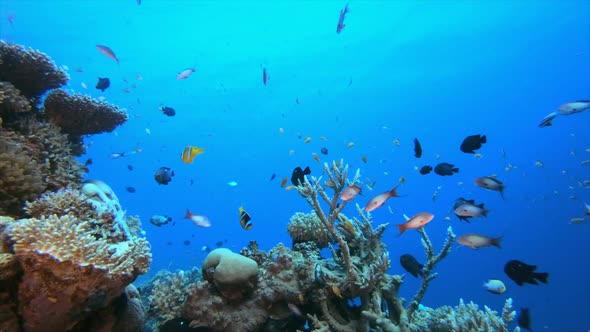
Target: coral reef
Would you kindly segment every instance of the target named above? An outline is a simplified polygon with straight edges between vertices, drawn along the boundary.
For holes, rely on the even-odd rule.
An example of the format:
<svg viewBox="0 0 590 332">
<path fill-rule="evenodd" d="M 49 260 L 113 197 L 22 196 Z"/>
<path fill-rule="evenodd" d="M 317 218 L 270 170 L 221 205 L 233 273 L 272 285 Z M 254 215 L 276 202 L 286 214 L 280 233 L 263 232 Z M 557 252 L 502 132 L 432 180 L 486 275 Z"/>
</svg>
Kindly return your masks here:
<svg viewBox="0 0 590 332">
<path fill-rule="evenodd" d="M 0 81 L 0 115 L 6 117 L 11 115 L 14 113 L 23 113 L 31 111 L 31 106 L 29 102 L 12 84 L 8 82 L 4 82 Z"/>
<path fill-rule="evenodd" d="M 472 302 L 465 304 L 461 298 L 459 305 L 455 307 L 444 306 L 436 309 L 421 307 L 415 312 L 415 316 L 412 325 L 412 331 L 453 332 L 487 331 L 504 332 L 508 332 L 508 327 L 511 322 L 516 316 L 516 312 L 512 310 L 512 299 L 508 297 L 503 308 L 501 316 L 496 312 L 485 306 L 483 311 L 479 310 L 479 306 Z M 514 332 L 520 331 L 519 327 L 515 327 Z"/>
<path fill-rule="evenodd" d="M 119 125 L 123 124 L 128 118 L 128 114 L 120 110 L 115 106 L 80 94 L 68 95 L 64 90 L 56 89 L 49 93 L 44 102 L 44 110 L 50 122 L 61 128 L 62 132 L 75 135 L 82 135 L 95 134 L 112 131 Z"/>
<path fill-rule="evenodd" d="M 290 218 L 290 222 L 287 226 L 287 230 L 290 236 L 293 240 L 293 244 L 305 242 L 314 242 L 321 249 L 327 247 L 330 242 L 330 236 L 327 230 L 322 226 L 321 221 L 313 210 L 311 213 L 306 214 L 301 212 L 297 212 Z"/>
<path fill-rule="evenodd" d="M 66 72 L 57 67 L 55 63 L 46 55 L 38 51 L 20 46 L 0 41 L 0 81 L 6 81 L 10 82 L 24 95 L 28 98 L 39 96 L 48 90 L 60 87 L 66 84 L 69 78 Z"/>
</svg>

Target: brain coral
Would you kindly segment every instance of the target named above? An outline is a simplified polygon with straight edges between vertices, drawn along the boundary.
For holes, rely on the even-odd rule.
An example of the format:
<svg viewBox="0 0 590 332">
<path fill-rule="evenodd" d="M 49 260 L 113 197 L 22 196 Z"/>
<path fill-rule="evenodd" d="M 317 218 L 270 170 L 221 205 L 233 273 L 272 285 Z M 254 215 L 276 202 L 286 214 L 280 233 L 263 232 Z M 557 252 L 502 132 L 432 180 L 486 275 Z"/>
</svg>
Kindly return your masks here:
<svg viewBox="0 0 590 332">
<path fill-rule="evenodd" d="M 330 236 L 327 230 L 314 212 L 307 214 L 300 212 L 296 212 L 290 219 L 287 230 L 292 239 L 294 244 L 304 242 L 315 242 L 319 249 L 327 247 L 330 242 Z"/>
<path fill-rule="evenodd" d="M 90 97 L 79 94 L 69 95 L 61 89 L 57 89 L 50 92 L 44 102 L 44 110 L 51 122 L 61 128 L 62 132 L 69 134 L 80 135 L 96 134 L 106 132 L 111 132 L 119 125 L 123 124 L 128 118 L 128 114 L 120 110 L 115 106 L 107 103 L 95 100 Z"/>
<path fill-rule="evenodd" d="M 48 90 L 60 87 L 67 83 L 68 79 L 67 73 L 57 67 L 55 63 L 46 55 L 31 48 L 27 49 L 21 46 L 0 41 L 0 81 L 7 81 L 11 83 L 27 97 L 36 97 L 41 95 Z"/>
<path fill-rule="evenodd" d="M 210 252 L 207 256 L 202 266 L 203 275 L 205 279 L 213 283 L 217 289 L 226 299 L 233 300 L 241 299 L 252 292 L 257 284 L 258 270 L 258 264 L 253 260 L 224 248 L 219 248 Z"/>
</svg>

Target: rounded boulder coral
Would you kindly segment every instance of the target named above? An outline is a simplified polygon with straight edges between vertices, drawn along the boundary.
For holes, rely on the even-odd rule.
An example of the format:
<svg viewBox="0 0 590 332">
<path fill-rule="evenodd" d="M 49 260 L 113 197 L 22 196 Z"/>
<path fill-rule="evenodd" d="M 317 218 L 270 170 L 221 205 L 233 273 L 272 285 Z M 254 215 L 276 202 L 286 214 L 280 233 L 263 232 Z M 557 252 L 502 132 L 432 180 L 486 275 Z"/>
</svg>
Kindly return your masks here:
<svg viewBox="0 0 590 332">
<path fill-rule="evenodd" d="M 258 264 L 253 260 L 224 248 L 219 248 L 210 252 L 206 258 L 202 266 L 203 275 L 206 280 L 214 284 L 216 288 L 225 299 L 232 300 L 239 300 L 252 293 L 256 286 L 258 281 Z"/>
</svg>

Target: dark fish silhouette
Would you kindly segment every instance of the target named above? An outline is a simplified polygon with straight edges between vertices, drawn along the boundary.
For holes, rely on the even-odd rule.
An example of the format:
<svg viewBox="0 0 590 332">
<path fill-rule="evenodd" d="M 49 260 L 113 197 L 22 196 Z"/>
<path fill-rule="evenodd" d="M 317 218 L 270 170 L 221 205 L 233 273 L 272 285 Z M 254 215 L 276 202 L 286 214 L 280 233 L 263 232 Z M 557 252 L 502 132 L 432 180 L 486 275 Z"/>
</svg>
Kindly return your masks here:
<svg viewBox="0 0 590 332">
<path fill-rule="evenodd" d="M 160 167 L 156 172 L 154 177 L 158 184 L 168 185 L 168 183 L 172 180 L 172 176 L 174 176 L 174 171 L 167 167 Z"/>
<path fill-rule="evenodd" d="M 223 241 L 218 241 L 217 243 L 216 241 L 216 245 L 217 247 L 221 247 L 223 245 Z"/>
<path fill-rule="evenodd" d="M 190 240 L 187 240 L 183 241 L 183 243 L 186 247 L 187 246 L 191 244 L 191 241 Z"/>
<path fill-rule="evenodd" d="M 136 189 L 134 187 L 130 186 L 129 186 L 125 188 L 127 192 L 131 193 L 135 193 L 136 191 Z"/>
<path fill-rule="evenodd" d="M 84 164 L 86 166 L 88 166 L 92 164 L 93 162 L 92 158 L 88 158 Z"/>
<path fill-rule="evenodd" d="M 460 147 L 461 151 L 465 153 L 475 153 L 474 151 L 482 147 L 482 144 L 486 143 L 487 139 L 485 135 L 482 135 L 478 134 L 476 135 L 472 135 L 465 138 L 462 143 Z"/>
<path fill-rule="evenodd" d="M 538 284 L 537 280 L 543 283 L 547 283 L 549 274 L 545 272 L 536 272 L 537 266 L 533 265 L 529 265 L 523 262 L 516 260 L 510 260 L 505 266 L 504 270 L 507 276 L 514 281 L 517 285 L 521 286 L 525 283 L 528 283 L 536 285 Z"/>
<path fill-rule="evenodd" d="M 445 163 L 440 163 L 434 168 L 435 173 L 441 176 L 450 176 L 454 174 L 459 172 L 459 168 L 455 168 L 453 164 Z"/>
<path fill-rule="evenodd" d="M 129 164 L 130 165 L 127 165 L 128 170 L 131 171 L 134 169 L 133 165 Z"/>
<path fill-rule="evenodd" d="M 96 86 L 96 89 L 98 89 L 102 91 L 103 92 L 110 86 L 110 82 L 109 78 L 98 78 L 98 82 Z"/>
<path fill-rule="evenodd" d="M 310 169 L 308 165 L 303 171 L 300 167 L 296 167 L 293 171 L 291 179 L 292 184 L 296 186 L 299 185 L 303 184 L 305 182 L 304 177 L 306 175 L 312 174 Z"/>
<path fill-rule="evenodd" d="M 170 117 L 175 116 L 175 114 L 176 114 L 174 109 L 169 107 L 161 107 L 160 110 L 166 115 Z"/>
<path fill-rule="evenodd" d="M 405 254 L 400 257 L 400 263 L 404 269 L 415 277 L 416 277 L 417 279 L 418 275 L 423 276 L 423 265 L 418 262 L 412 255 L 408 254 Z"/>
<path fill-rule="evenodd" d="M 531 328 L 531 321 L 529 308 L 521 308 L 519 313 L 517 317 L 517 322 L 519 327 L 532 331 Z"/>
<path fill-rule="evenodd" d="M 326 147 L 322 147 L 321 149 L 321 153 L 325 155 L 328 155 L 328 149 Z"/>
<path fill-rule="evenodd" d="M 422 155 L 422 148 L 420 143 L 417 138 L 414 138 L 414 148 L 415 156 L 416 158 L 420 158 Z"/>
<path fill-rule="evenodd" d="M 420 174 L 424 175 L 429 174 L 432 170 L 433 168 L 431 166 L 425 165 L 427 166 L 423 166 L 419 171 Z"/>
<path fill-rule="evenodd" d="M 275 179 L 276 178 L 276 174 L 274 172 L 271 176 L 269 181 L 271 181 Z"/>
</svg>

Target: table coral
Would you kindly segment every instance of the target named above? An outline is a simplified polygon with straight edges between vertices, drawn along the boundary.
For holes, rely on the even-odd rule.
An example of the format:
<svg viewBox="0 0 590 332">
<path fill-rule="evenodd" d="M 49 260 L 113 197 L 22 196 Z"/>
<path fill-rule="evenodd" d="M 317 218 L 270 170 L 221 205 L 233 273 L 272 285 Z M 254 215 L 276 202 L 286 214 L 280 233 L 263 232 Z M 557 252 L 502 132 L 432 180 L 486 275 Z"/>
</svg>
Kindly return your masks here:
<svg viewBox="0 0 590 332">
<path fill-rule="evenodd" d="M 88 96 L 77 94 L 70 95 L 63 90 L 59 89 L 55 89 L 48 94 L 44 102 L 44 111 L 50 121 L 51 122 L 61 128 L 62 132 L 75 135 L 84 135 L 111 132 L 118 126 L 124 123 L 128 118 L 127 113 L 108 103 L 96 100 Z"/>
<path fill-rule="evenodd" d="M 27 97 L 36 97 L 41 95 L 48 90 L 60 87 L 66 84 L 69 78 L 66 72 L 61 69 L 44 53 L 25 47 L 0 41 L 0 81 L 7 81 L 11 83 Z"/>
</svg>

